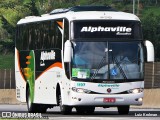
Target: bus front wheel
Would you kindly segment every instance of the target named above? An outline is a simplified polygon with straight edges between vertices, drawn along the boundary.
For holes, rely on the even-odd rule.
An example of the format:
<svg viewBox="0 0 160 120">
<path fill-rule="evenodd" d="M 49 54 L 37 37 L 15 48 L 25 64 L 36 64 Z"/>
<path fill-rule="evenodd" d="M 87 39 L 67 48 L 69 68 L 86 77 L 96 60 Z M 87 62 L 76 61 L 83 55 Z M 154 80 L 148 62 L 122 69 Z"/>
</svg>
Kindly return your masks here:
<svg viewBox="0 0 160 120">
<path fill-rule="evenodd" d="M 72 107 L 64 105 L 62 105 L 62 98 L 60 93 L 59 98 L 59 103 L 61 114 L 62 114 L 66 115 L 71 113 L 72 111 Z"/>
<path fill-rule="evenodd" d="M 125 115 L 129 113 L 130 106 L 128 105 L 124 106 L 118 106 L 118 113 L 122 115 Z"/>
</svg>

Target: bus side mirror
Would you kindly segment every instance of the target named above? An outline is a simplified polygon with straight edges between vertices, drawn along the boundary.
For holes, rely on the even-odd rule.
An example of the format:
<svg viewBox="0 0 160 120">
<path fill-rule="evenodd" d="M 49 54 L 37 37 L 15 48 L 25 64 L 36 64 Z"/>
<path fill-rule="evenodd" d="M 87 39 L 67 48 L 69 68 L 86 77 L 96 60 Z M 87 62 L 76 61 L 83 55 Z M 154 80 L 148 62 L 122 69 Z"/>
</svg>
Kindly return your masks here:
<svg viewBox="0 0 160 120">
<path fill-rule="evenodd" d="M 152 43 L 150 41 L 146 40 L 145 42 L 144 40 L 144 44 L 146 48 L 147 62 L 154 62 L 154 47 Z"/>
<path fill-rule="evenodd" d="M 64 62 L 71 62 L 72 50 L 72 45 L 70 41 L 68 39 L 65 43 L 64 50 Z"/>
</svg>

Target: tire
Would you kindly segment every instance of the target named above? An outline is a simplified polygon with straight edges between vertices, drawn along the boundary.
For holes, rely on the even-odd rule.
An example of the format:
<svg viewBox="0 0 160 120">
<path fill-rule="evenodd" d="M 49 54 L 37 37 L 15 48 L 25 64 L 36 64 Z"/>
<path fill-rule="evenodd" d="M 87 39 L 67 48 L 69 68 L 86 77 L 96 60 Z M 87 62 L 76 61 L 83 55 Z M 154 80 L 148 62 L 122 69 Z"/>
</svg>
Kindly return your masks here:
<svg viewBox="0 0 160 120">
<path fill-rule="evenodd" d="M 46 113 L 47 109 L 48 108 L 44 105 L 38 104 L 36 104 L 37 112 L 40 113 Z"/>
<path fill-rule="evenodd" d="M 124 106 L 118 106 L 118 113 L 121 115 L 127 115 L 129 112 L 130 106 L 126 106 L 128 105 Z"/>
<path fill-rule="evenodd" d="M 79 115 L 85 114 L 84 107 L 76 107 L 77 114 L 81 114 Z"/>
<path fill-rule="evenodd" d="M 86 114 L 93 114 L 95 110 L 95 107 L 90 107 L 86 109 Z"/>
<path fill-rule="evenodd" d="M 26 98 L 27 96 L 27 104 L 28 112 L 32 113 L 35 112 L 36 112 L 36 105 L 34 105 L 31 101 L 30 91 L 28 87 Z"/>
<path fill-rule="evenodd" d="M 72 107 L 64 105 L 62 105 L 62 101 L 61 94 L 59 96 L 59 103 L 61 114 L 65 115 L 70 114 L 71 114 L 72 110 Z"/>
<path fill-rule="evenodd" d="M 95 107 L 76 107 L 76 110 L 78 114 L 93 114 L 95 109 Z"/>
<path fill-rule="evenodd" d="M 26 95 L 27 99 L 27 104 L 28 112 L 31 113 L 46 113 L 47 107 L 44 105 L 39 104 L 35 104 L 31 102 L 30 91 L 28 87 L 27 93 L 27 97 Z"/>
</svg>

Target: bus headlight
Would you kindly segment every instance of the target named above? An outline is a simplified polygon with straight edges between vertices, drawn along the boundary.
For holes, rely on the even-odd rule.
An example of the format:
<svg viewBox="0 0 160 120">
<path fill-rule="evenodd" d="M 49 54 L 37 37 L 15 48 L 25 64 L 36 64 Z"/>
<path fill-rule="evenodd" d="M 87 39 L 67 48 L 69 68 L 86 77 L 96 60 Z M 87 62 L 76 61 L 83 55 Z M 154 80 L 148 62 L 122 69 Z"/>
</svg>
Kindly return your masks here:
<svg viewBox="0 0 160 120">
<path fill-rule="evenodd" d="M 128 93 L 133 93 L 134 94 L 138 93 L 143 92 L 143 88 L 138 88 L 136 89 L 128 90 Z"/>
<path fill-rule="evenodd" d="M 90 93 L 91 91 L 86 89 L 80 88 L 72 87 L 72 91 L 80 93 Z"/>
</svg>

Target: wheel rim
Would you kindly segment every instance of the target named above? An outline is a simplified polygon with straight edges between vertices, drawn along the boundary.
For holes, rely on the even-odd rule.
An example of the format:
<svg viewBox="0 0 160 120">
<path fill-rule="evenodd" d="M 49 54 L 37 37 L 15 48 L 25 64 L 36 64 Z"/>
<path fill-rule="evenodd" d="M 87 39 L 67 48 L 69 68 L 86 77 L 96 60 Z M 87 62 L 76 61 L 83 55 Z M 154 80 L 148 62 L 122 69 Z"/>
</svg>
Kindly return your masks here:
<svg viewBox="0 0 160 120">
<path fill-rule="evenodd" d="M 59 97 L 59 102 L 60 110 L 63 111 L 62 101 L 61 96 L 60 94 Z"/>
<path fill-rule="evenodd" d="M 28 106 L 30 109 L 31 105 L 31 101 L 29 96 L 28 101 Z"/>
</svg>

